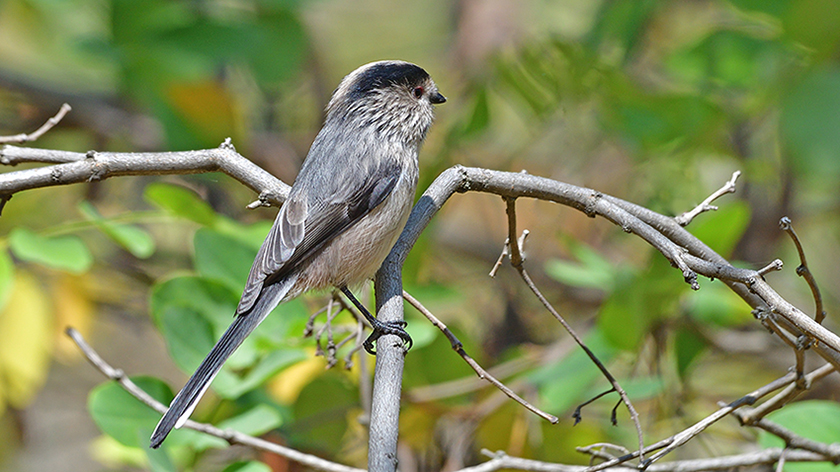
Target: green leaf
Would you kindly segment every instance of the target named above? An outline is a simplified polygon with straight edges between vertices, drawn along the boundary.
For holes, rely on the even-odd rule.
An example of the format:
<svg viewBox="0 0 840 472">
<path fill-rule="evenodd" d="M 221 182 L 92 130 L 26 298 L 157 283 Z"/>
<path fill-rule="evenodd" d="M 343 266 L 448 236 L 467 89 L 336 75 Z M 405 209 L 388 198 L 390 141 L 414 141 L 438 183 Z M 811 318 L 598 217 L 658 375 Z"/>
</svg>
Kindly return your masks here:
<svg viewBox="0 0 840 472">
<path fill-rule="evenodd" d="M 9 255 L 6 251 L 0 251 L 0 311 L 2 311 L 6 304 L 14 281 L 15 273 L 14 263 Z"/>
<path fill-rule="evenodd" d="M 279 9 L 269 13 L 265 13 L 255 22 L 247 26 L 251 42 L 239 52 L 247 59 L 251 71 L 260 82 L 270 84 L 291 78 L 301 70 L 303 61 L 307 54 L 308 42 L 306 31 L 300 19 L 292 10 Z"/>
<path fill-rule="evenodd" d="M 214 384 L 214 390 L 223 398 L 235 399 L 260 386 L 281 371 L 290 366 L 308 358 L 309 354 L 302 349 L 274 349 L 263 358 L 251 369 L 243 375 L 220 376 Z"/>
<path fill-rule="evenodd" d="M 267 432 L 280 426 L 282 422 L 280 415 L 277 410 L 264 404 L 258 404 L 258 405 L 239 415 L 225 420 L 216 425 L 219 428 L 227 430 L 234 430 L 246 434 L 254 436 L 259 436 Z M 215 437 L 208 435 L 201 435 L 194 438 L 190 445 L 198 451 L 214 448 L 224 447 L 226 443 Z"/>
<path fill-rule="evenodd" d="M 346 434 L 348 430 L 348 414 L 350 410 L 359 407 L 358 388 L 348 381 L 347 377 L 334 371 L 330 371 L 318 377 L 303 388 L 293 408 L 294 412 L 294 417 L 299 424 L 308 426 L 304 428 L 297 428 L 290 431 L 290 439 L 293 444 L 299 447 L 304 444 L 309 448 L 317 448 L 330 453 L 334 453 L 341 449 Z M 329 398 L 329 403 L 323 400 Z"/>
<path fill-rule="evenodd" d="M 274 221 L 265 220 L 259 221 L 249 225 L 242 224 L 234 220 L 224 219 L 220 219 L 217 226 L 214 229 L 226 236 L 237 239 L 249 247 L 256 253 L 261 246 L 267 236 Z"/>
<path fill-rule="evenodd" d="M 201 275 L 222 281 L 234 290 L 241 290 L 244 286 L 257 251 L 252 247 L 237 239 L 207 228 L 201 228 L 194 235 L 195 259 L 195 267 Z"/>
<path fill-rule="evenodd" d="M 770 413 L 766 418 L 806 438 L 826 444 L 840 443 L 840 405 L 835 402 L 819 400 L 809 400 L 786 405 L 783 409 Z M 785 466 L 785 471 L 796 472 L 837 472 L 837 467 L 827 462 L 811 464 L 787 462 Z M 767 448 L 776 447 L 781 448 L 785 447 L 784 442 L 779 438 L 764 431 L 759 431 L 758 441 L 761 446 Z"/>
<path fill-rule="evenodd" d="M 222 472 L 271 472 L 271 468 L 265 464 L 260 462 L 252 461 L 247 462 L 237 462 L 230 465 L 225 468 Z"/>
<path fill-rule="evenodd" d="M 162 325 L 160 329 L 163 335 L 173 361 L 185 372 L 191 372 L 197 367 L 213 346 L 215 342 L 215 338 L 212 324 L 198 312 L 191 307 L 183 306 L 167 306 L 160 315 Z"/>
<path fill-rule="evenodd" d="M 431 324 L 424 318 L 417 316 L 412 316 L 407 320 L 408 324 L 405 329 L 411 337 L 413 342 L 413 347 L 420 348 L 424 347 L 430 344 L 439 336 L 443 336 L 438 329 Z"/>
<path fill-rule="evenodd" d="M 152 431 L 160 418 L 159 414 L 124 390 L 118 383 L 112 381 L 101 384 L 92 390 L 88 398 L 88 408 L 94 421 L 103 433 L 107 434 L 126 446 L 133 447 L 148 448 L 148 438 L 141 440 L 140 432 L 146 433 Z M 163 404 L 169 404 L 174 396 L 170 388 L 163 382 L 158 379 L 150 377 L 135 377 L 131 380 L 139 387 Z M 179 434 L 176 430 L 173 434 Z"/>
<path fill-rule="evenodd" d="M 834 66 L 813 70 L 797 85 L 783 101 L 781 121 L 782 136 L 793 157 L 790 161 L 801 173 L 822 179 L 834 189 L 840 170 L 840 135 L 837 131 L 840 127 L 840 116 L 837 112 L 840 108 L 840 68 Z"/>
<path fill-rule="evenodd" d="M 616 287 L 600 309 L 597 324 L 604 336 L 615 346 L 625 350 L 633 350 L 638 347 L 654 324 L 663 319 L 673 316 L 680 299 L 688 289 L 679 271 L 673 269 L 664 257 L 658 253 L 654 253 L 648 266 L 643 272 L 636 274 L 628 274 L 617 279 Z"/>
<path fill-rule="evenodd" d="M 789 53 L 781 48 L 778 43 L 752 37 L 737 31 L 713 31 L 699 42 L 686 49 L 678 51 L 667 60 L 667 65 L 672 72 L 703 87 L 711 86 L 724 87 L 753 87 L 770 84 L 774 74 L 779 72 L 782 62 L 788 58 Z"/>
<path fill-rule="evenodd" d="M 659 4 L 652 0 L 615 0 L 617 1 L 603 3 L 600 10 L 595 17 L 598 21 L 593 27 L 586 42 L 593 51 L 606 47 L 619 48 L 625 60 L 637 46 L 644 34 L 646 25 L 650 22 Z"/>
<path fill-rule="evenodd" d="M 259 436 L 269 431 L 278 427 L 283 423 L 280 414 L 274 409 L 264 404 L 260 404 L 255 407 L 235 417 L 231 418 L 219 423 L 218 427 L 222 429 L 230 429 L 254 436 Z"/>
<path fill-rule="evenodd" d="M 665 386 L 663 379 L 657 376 L 645 377 L 631 378 L 621 381 L 620 384 L 630 398 L 634 401 L 640 401 L 646 399 L 653 398 L 661 394 Z M 603 384 L 589 389 L 586 395 L 590 397 L 594 397 L 605 390 Z"/>
<path fill-rule="evenodd" d="M 747 11 L 752 11 L 761 12 L 776 17 L 781 17 L 788 9 L 792 3 L 788 0 L 730 0 L 731 3 L 738 8 Z"/>
<path fill-rule="evenodd" d="M 719 209 L 711 212 L 706 212 L 697 217 L 688 228 L 691 233 L 722 256 L 728 257 L 732 252 L 746 230 L 750 220 L 750 209 L 747 202 L 740 200 L 726 200 L 718 203 Z"/>
<path fill-rule="evenodd" d="M 153 449 L 149 447 L 145 447 L 143 448 L 149 462 L 150 469 L 154 472 L 177 472 L 177 469 L 169 456 L 167 449 L 169 448 L 164 447 Z M 148 442 L 153 430 L 138 429 L 138 441 L 141 445 Z"/>
<path fill-rule="evenodd" d="M 782 23 L 787 37 L 812 50 L 812 55 L 817 55 L 820 59 L 827 58 L 833 58 L 840 36 L 840 30 L 837 26 L 840 22 L 840 2 L 833 0 L 800 0 L 793 2 L 789 2 L 790 6 L 782 17 Z"/>
<path fill-rule="evenodd" d="M 540 405 L 543 409 L 557 413 L 567 411 L 580 402 L 583 395 L 590 389 L 590 385 L 602 375 L 583 350 L 576 348 L 572 353 L 559 361 L 540 368 L 528 374 L 528 378 L 538 386 L 541 398 Z M 584 343 L 592 350 L 602 363 L 608 364 L 617 352 L 598 329 L 594 329 L 584 337 Z M 602 386 L 608 385 L 604 379 Z"/>
<path fill-rule="evenodd" d="M 472 113 L 460 132 L 459 138 L 468 138 L 476 135 L 486 130 L 490 123 L 490 114 L 487 91 L 485 87 L 481 87 L 474 93 L 475 101 L 473 105 Z"/>
<path fill-rule="evenodd" d="M 677 371 L 682 379 L 688 379 L 689 368 L 694 360 L 707 349 L 706 341 L 701 337 L 689 326 L 682 326 L 676 332 L 674 342 L 674 348 L 676 356 Z"/>
<path fill-rule="evenodd" d="M 756 321 L 750 312 L 750 307 L 736 294 L 722 283 L 718 281 L 705 282 L 700 291 L 687 293 L 688 311 L 690 316 L 705 326 L 718 326 L 726 328 L 743 326 L 752 324 Z"/>
<path fill-rule="evenodd" d="M 440 333 L 437 336 L 433 336 L 431 342 L 416 350 L 412 348 L 413 356 L 406 356 L 405 363 L 405 374 L 404 383 L 407 388 L 424 385 L 434 384 L 467 377 L 475 373 L 464 363 L 443 363 L 436 361 L 452 353 L 452 348 L 448 339 Z M 477 362 L 482 363 L 481 355 L 483 351 L 474 341 L 475 340 L 453 323 L 447 327 L 458 337 L 463 344 L 464 350 L 475 358 Z M 415 325 L 419 323 L 411 323 Z"/>
<path fill-rule="evenodd" d="M 147 186 L 144 193 L 146 200 L 158 207 L 175 215 L 195 222 L 205 226 L 212 226 L 216 223 L 218 216 L 210 206 L 198 197 L 194 192 L 182 187 L 166 183 L 156 182 Z"/>
<path fill-rule="evenodd" d="M 570 240 L 569 247 L 572 255 L 580 262 L 576 264 L 557 259 L 549 260 L 545 265 L 545 270 L 549 276 L 562 283 L 572 286 L 600 289 L 607 292 L 611 291 L 615 280 L 617 269 L 605 259 L 596 251 L 582 243 Z"/>
<path fill-rule="evenodd" d="M 222 283 L 204 278 L 191 276 L 181 276 L 157 284 L 153 287 L 150 302 L 150 310 L 152 317 L 165 339 L 171 356 L 176 363 L 184 372 L 191 373 L 197 366 L 213 345 L 218 337 L 230 323 L 238 301 L 238 295 Z M 235 363 L 241 356 L 239 352 L 248 353 L 252 344 L 246 341 L 245 346 L 241 348 L 229 362 Z"/>
<path fill-rule="evenodd" d="M 150 307 L 153 319 L 164 337 L 171 356 L 180 369 L 191 374 L 233 320 L 232 316 L 238 302 L 238 295 L 224 284 L 207 278 L 190 276 L 181 276 L 153 286 Z M 285 348 L 283 340 L 289 328 L 297 319 L 306 318 L 307 312 L 299 302 L 291 302 L 280 306 L 248 337 L 227 362 L 213 383 L 213 388 L 221 397 L 233 399 L 257 387 L 281 370 L 307 357 L 303 350 Z M 241 369 L 245 372 L 241 375 L 234 372 Z"/>
<path fill-rule="evenodd" d="M 209 321 L 216 331 L 225 329 L 230 323 L 239 299 L 239 294 L 220 282 L 197 276 L 179 276 L 155 284 L 152 288 L 150 302 L 150 310 L 153 320 L 157 324 L 158 328 L 162 328 L 162 313 L 171 306 L 179 306 L 191 308 L 201 315 L 205 319 Z"/>
<path fill-rule="evenodd" d="M 708 144 L 723 116 L 718 106 L 704 97 L 685 94 L 654 94 L 626 87 L 615 91 L 615 98 L 608 108 L 603 111 L 608 124 L 622 133 L 627 140 L 646 148 L 657 148 L 675 143 L 698 146 Z"/>
<path fill-rule="evenodd" d="M 115 223 L 101 216 L 95 208 L 88 201 L 82 201 L 78 207 L 80 212 L 87 220 L 92 222 L 101 231 L 136 257 L 143 259 L 150 257 L 154 253 L 155 247 L 154 241 L 149 233 L 135 226 L 123 224 Z"/>
<path fill-rule="evenodd" d="M 9 236 L 10 247 L 15 256 L 26 261 L 41 264 L 45 266 L 78 274 L 86 272 L 93 263 L 93 257 L 85 245 L 77 236 L 66 236 L 44 237 L 26 228 L 16 227 L 10 231 Z"/>
</svg>

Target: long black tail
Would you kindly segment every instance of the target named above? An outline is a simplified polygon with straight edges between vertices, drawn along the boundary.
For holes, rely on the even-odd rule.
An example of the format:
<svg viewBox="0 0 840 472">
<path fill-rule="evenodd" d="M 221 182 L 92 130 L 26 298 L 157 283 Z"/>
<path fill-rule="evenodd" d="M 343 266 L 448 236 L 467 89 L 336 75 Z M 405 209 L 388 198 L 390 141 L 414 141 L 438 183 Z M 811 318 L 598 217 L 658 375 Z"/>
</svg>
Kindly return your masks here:
<svg viewBox="0 0 840 472">
<path fill-rule="evenodd" d="M 157 425 L 151 437 L 151 448 L 158 448 L 173 428 L 180 428 L 190 416 L 210 384 L 225 362 L 242 343 L 247 336 L 253 331 L 283 298 L 294 283 L 296 276 L 287 279 L 263 288 L 257 301 L 249 312 L 236 316 L 233 322 L 214 346 L 182 389 L 173 400 L 168 410 Z"/>
</svg>

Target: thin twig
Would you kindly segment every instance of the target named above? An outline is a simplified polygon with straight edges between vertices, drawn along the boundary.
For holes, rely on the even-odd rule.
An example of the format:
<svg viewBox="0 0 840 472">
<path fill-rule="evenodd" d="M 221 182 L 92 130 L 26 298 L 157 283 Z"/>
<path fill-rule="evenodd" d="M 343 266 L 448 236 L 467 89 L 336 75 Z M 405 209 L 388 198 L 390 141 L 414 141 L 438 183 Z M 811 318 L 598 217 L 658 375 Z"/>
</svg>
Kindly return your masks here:
<svg viewBox="0 0 840 472">
<path fill-rule="evenodd" d="M 704 212 L 717 210 L 719 208 L 710 204 L 718 198 L 728 193 L 734 193 L 736 189 L 735 183 L 740 175 L 740 171 L 735 171 L 732 175 L 731 179 L 725 183 L 722 187 L 713 193 L 701 203 L 693 209 L 674 218 L 674 219 L 679 225 L 684 227 L 691 223 L 691 222 L 695 217 Z"/>
<path fill-rule="evenodd" d="M 525 283 L 549 312 L 555 317 L 601 372 L 618 394 L 627 408 L 637 433 L 640 455 L 640 459 L 644 460 L 643 453 L 644 449 L 643 434 L 638 414 L 625 391 L 614 377 L 592 351 L 586 345 L 567 321 L 558 313 L 533 282 L 524 266 L 524 258 L 518 242 L 516 225 L 515 198 L 504 198 L 507 206 L 509 241 L 517 241 L 517 245 L 510 245 L 510 262 L 519 273 Z"/>
<path fill-rule="evenodd" d="M 631 453 L 628 449 L 622 446 L 608 443 L 595 443 L 588 446 L 576 448 L 577 451 L 582 453 L 591 455 L 590 461 L 590 465 L 593 465 L 593 461 L 597 458 L 605 460 L 612 460 L 617 457 L 612 454 L 606 453 L 605 450 L 609 449 L 613 449 L 620 452 L 622 455 Z"/>
<path fill-rule="evenodd" d="M 642 460 L 642 465 L 649 465 L 673 451 L 698 435 L 710 426 L 739 408 L 746 405 L 752 405 L 760 398 L 784 386 L 791 382 L 795 381 L 796 377 L 795 373 L 790 373 L 766 385 L 730 403 L 723 406 L 718 410 L 690 427 L 671 437 L 663 448 L 653 455 L 647 460 Z"/>
<path fill-rule="evenodd" d="M 574 425 L 577 425 L 582 419 L 582 409 L 586 406 L 596 401 L 604 396 L 616 391 L 613 387 L 596 395 L 584 402 L 578 405 L 575 409 L 572 415 L 574 419 Z M 617 423 L 616 414 L 614 409 L 611 418 L 611 423 L 615 426 Z"/>
<path fill-rule="evenodd" d="M 827 460 L 836 463 L 840 463 L 840 444 L 826 444 L 803 437 L 765 418 L 753 421 L 750 425 L 761 429 L 782 439 L 785 443 L 786 447 L 806 450 L 812 452 L 825 456 Z M 737 411 L 734 416 L 739 416 Z"/>
<path fill-rule="evenodd" d="M 765 275 L 771 272 L 778 271 L 782 270 L 783 266 L 783 261 L 776 259 L 766 266 L 756 271 L 757 274 L 763 277 Z"/>
<path fill-rule="evenodd" d="M 786 387 L 774 396 L 755 408 L 750 408 L 740 412 L 738 417 L 742 424 L 750 425 L 757 420 L 762 418 L 771 412 L 779 409 L 794 399 L 805 390 L 796 381 L 786 386 Z M 810 386 L 815 382 L 830 374 L 836 370 L 832 364 L 826 364 L 805 375 L 805 387 Z"/>
<path fill-rule="evenodd" d="M 753 391 L 730 403 L 722 406 L 716 411 L 682 431 L 648 446 L 641 452 L 648 453 L 661 450 L 642 464 L 651 471 L 651 464 L 687 442 L 713 424 L 741 407 L 752 405 L 760 399 L 776 390 L 796 381 L 796 374 L 791 372 Z M 585 472 L 595 472 L 609 468 L 639 457 L 639 450 L 589 468 Z"/>
<path fill-rule="evenodd" d="M 649 472 L 691 472 L 736 470 L 743 468 L 765 465 L 770 466 L 778 462 L 783 453 L 787 462 L 826 462 L 826 456 L 812 452 L 800 450 L 787 450 L 780 448 L 769 448 L 759 451 L 736 455 L 719 457 L 708 459 L 696 459 L 675 461 L 652 465 L 645 470 Z M 538 472 L 585 472 L 591 469 L 585 466 L 550 463 L 510 456 L 501 451 L 492 452 L 485 449 L 481 452 L 492 459 L 480 465 L 461 469 L 455 472 L 491 472 L 508 469 Z M 638 468 L 617 466 L 610 470 L 617 472 L 638 472 Z"/>
<path fill-rule="evenodd" d="M 506 239 L 504 243 L 503 248 L 497 260 L 488 275 L 494 279 L 498 270 L 501 266 L 503 262 L 505 257 L 509 255 L 510 240 Z"/>
<path fill-rule="evenodd" d="M 793 228 L 790 218 L 786 216 L 781 218 L 779 224 L 781 229 L 789 235 L 795 245 L 799 255 L 800 263 L 796 270 L 796 274 L 804 278 L 812 292 L 813 297 L 815 301 L 815 321 L 821 324 L 826 315 L 821 294 L 815 278 L 810 270 L 808 266 L 803 247 L 796 233 Z"/>
<path fill-rule="evenodd" d="M 777 472 L 783 472 L 784 470 L 784 466 L 786 461 L 786 457 L 788 450 L 788 448 L 783 448 L 780 455 L 775 470 Z"/>
<path fill-rule="evenodd" d="M 824 343 L 834 351 L 834 353 L 817 351 L 828 361 L 834 363 L 840 362 L 836 356 L 840 349 L 840 337 L 815 321 L 785 299 L 769 286 L 756 271 L 737 268 L 727 263 L 721 263 L 711 262 L 687 253 L 683 259 L 692 269 L 705 276 L 719 279 L 729 282 L 736 282 L 745 286 L 749 294 L 756 295 L 771 312 L 776 313 L 801 331 L 798 335 L 805 333 Z M 738 292 L 745 298 L 751 298 L 746 293 Z"/>
<path fill-rule="evenodd" d="M 184 427 L 220 438 L 231 444 L 240 444 L 254 449 L 276 454 L 307 466 L 326 471 L 337 472 L 363 472 L 363 470 L 328 461 L 318 457 L 235 431 L 220 429 L 208 424 L 187 420 Z M 167 411 L 167 407 L 156 400 L 130 380 L 121 369 L 114 368 L 102 359 L 98 354 L 83 338 L 79 332 L 72 327 L 68 327 L 65 332 L 76 344 L 91 364 L 108 378 L 117 382 L 127 392 L 157 412 L 162 414 Z"/>
<path fill-rule="evenodd" d="M 445 324 L 438 319 L 420 302 L 406 291 L 403 291 L 403 298 L 418 310 L 422 314 L 449 339 L 452 347 L 476 373 L 480 379 L 485 380 L 497 388 L 509 397 L 542 418 L 554 424 L 559 423 L 559 418 L 541 410 L 525 400 L 490 374 L 466 353 L 461 342 L 449 329 Z"/>
<path fill-rule="evenodd" d="M 31 142 L 36 140 L 59 123 L 72 108 L 69 104 L 65 103 L 60 108 L 58 112 L 35 131 L 29 134 L 24 133 L 12 136 L 0 136 L 0 144 L 13 143 L 20 143 Z"/>
</svg>

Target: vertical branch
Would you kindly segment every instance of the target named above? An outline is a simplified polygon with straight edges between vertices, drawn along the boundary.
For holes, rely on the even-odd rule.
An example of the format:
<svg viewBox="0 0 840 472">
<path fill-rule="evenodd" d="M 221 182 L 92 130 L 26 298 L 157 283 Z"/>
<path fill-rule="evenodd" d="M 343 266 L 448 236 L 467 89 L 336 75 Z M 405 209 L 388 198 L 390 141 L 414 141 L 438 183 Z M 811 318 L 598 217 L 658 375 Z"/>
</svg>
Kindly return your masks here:
<svg viewBox="0 0 840 472">
<path fill-rule="evenodd" d="M 795 245 L 800 259 L 800 264 L 796 269 L 796 274 L 804 278 L 812 292 L 813 297 L 815 301 L 815 321 L 821 324 L 826 315 L 823 305 L 822 297 L 815 279 L 808 266 L 803 247 L 797 235 L 792 226 L 791 220 L 786 216 L 781 218 L 779 224 L 782 230 L 786 232 L 791 238 Z"/>
<path fill-rule="evenodd" d="M 398 464 L 397 455 L 401 386 L 405 356 L 405 352 L 402 341 L 394 335 L 384 335 L 377 342 L 369 433 L 368 470 L 372 472 L 394 472 Z M 402 264 L 395 262 L 389 257 L 383 264 L 376 276 L 375 285 L 377 318 L 385 322 L 403 320 L 403 309 L 401 268 Z"/>
</svg>

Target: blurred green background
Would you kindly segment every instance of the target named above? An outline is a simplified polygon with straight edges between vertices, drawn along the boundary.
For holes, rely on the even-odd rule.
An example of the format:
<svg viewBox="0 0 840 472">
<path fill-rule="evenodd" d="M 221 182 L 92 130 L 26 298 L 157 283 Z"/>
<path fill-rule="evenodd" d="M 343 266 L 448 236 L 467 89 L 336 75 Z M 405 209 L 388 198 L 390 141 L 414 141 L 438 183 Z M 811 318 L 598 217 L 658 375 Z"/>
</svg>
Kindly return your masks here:
<svg viewBox="0 0 840 472">
<path fill-rule="evenodd" d="M 840 4 L 834 0 L 591 1 L 433 0 L 429 2 L 321 0 L 136 1 L 132 0 L 0 0 L 0 136 L 33 131 L 67 101 L 74 111 L 32 146 L 77 151 L 160 151 L 214 147 L 230 136 L 239 152 L 290 184 L 321 124 L 323 107 L 341 78 L 364 62 L 397 58 L 421 64 L 447 97 L 421 155 L 421 190 L 445 168 L 457 164 L 536 174 L 597 189 L 673 216 L 690 209 L 741 169 L 738 193 L 719 199 L 720 211 L 701 215 L 688 229 L 743 267 L 760 268 L 779 256 L 787 266 L 767 279 L 782 295 L 807 312 L 814 311 L 810 291 L 793 271 L 798 264 L 794 247 L 778 228 L 779 217 L 791 216 L 825 298 L 829 327 L 837 332 L 840 252 Z M 5 206 L 0 228 L 0 470 L 301 470 L 278 458 L 254 455 L 189 432 L 176 432 L 159 452 L 143 448 L 156 418 L 89 367 L 61 332 L 69 324 L 79 329 L 102 355 L 167 403 L 227 324 L 254 255 L 277 209 L 245 210 L 256 195 L 222 174 L 129 178 L 19 193 Z M 608 386 L 508 266 L 488 277 L 508 232 L 502 199 L 470 193 L 454 196 L 419 240 L 405 268 L 406 287 L 455 331 L 472 356 L 541 408 L 563 418 L 551 427 L 477 379 L 436 330 L 409 308 L 407 312 L 415 347 L 406 359 L 399 459 L 402 471 L 448 470 L 481 462 L 481 447 L 548 461 L 588 463 L 574 448 L 601 441 L 635 445 L 635 432 L 623 408 L 616 428 L 608 424 L 614 396 L 585 408 L 583 422 L 572 429 L 572 408 Z M 704 281 L 694 293 L 658 253 L 606 222 L 545 202 L 520 200 L 519 227 L 530 229 L 527 264 L 537 283 L 625 386 L 639 411 L 648 443 L 670 435 L 712 412 L 717 401 L 730 401 L 787 372 L 794 354 L 753 320 L 748 307 L 717 282 Z M 228 364 L 194 418 L 242 429 L 332 460 L 363 467 L 366 462 L 363 392 L 374 363 L 371 356 L 328 370 L 313 341 L 300 337 L 308 317 L 326 303 L 329 294 L 313 295 L 281 307 Z M 840 443 L 839 421 L 838 377 L 835 373 L 783 411 L 778 421 L 814 439 Z M 727 419 L 678 451 L 672 458 L 708 457 L 764 448 L 773 442 Z M 332 325 L 336 340 L 345 338 L 355 323 L 344 313 Z"/>
</svg>

